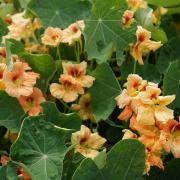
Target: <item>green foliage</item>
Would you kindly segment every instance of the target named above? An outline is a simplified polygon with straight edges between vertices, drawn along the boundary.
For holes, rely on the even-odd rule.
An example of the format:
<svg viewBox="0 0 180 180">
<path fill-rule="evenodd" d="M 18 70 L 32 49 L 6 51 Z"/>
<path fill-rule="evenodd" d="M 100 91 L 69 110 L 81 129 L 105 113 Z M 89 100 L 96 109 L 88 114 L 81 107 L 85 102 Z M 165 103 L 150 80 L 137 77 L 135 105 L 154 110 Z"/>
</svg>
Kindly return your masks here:
<svg viewBox="0 0 180 180">
<path fill-rule="evenodd" d="M 160 82 L 160 74 L 156 66 L 147 62 L 148 61 L 144 61 L 144 65 L 139 65 L 137 62 L 136 67 L 136 71 L 135 73 L 139 75 L 144 79 L 148 80 L 149 81 L 156 82 L 156 83 Z M 121 73 L 123 74 L 121 74 L 123 78 L 127 78 L 129 74 L 132 74 L 133 72 L 135 60 L 134 62 L 126 62 L 128 61 L 124 62 L 120 68 L 121 68 Z"/>
<path fill-rule="evenodd" d="M 169 66 L 166 74 L 165 75 L 163 83 L 164 87 L 164 94 L 166 95 L 171 94 L 175 94 L 176 96 L 176 98 L 171 105 L 174 108 L 180 108 L 180 70 L 179 72 L 180 66 L 180 61 L 173 61 Z"/>
<path fill-rule="evenodd" d="M 77 130 L 79 130 L 81 125 L 81 121 L 82 121 L 79 116 L 75 113 L 66 114 L 59 112 L 59 111 L 56 106 L 55 103 L 51 102 L 46 102 L 42 104 L 43 110 L 44 110 L 43 113 L 44 114 L 46 115 L 46 121 L 48 121 L 60 127 L 65 128 Z"/>
<path fill-rule="evenodd" d="M 147 0 L 148 3 L 153 5 L 167 7 L 175 6 L 180 5 L 180 4 L 179 0 L 163 1 L 165 0 Z"/>
<path fill-rule="evenodd" d="M 12 56 L 15 54 L 20 56 L 24 51 L 25 51 L 23 46 L 22 43 L 13 39 L 7 39 L 5 40 L 6 52 L 6 57 L 7 55 L 6 62 L 7 66 L 9 70 L 11 70 L 13 65 L 13 61 Z"/>
<path fill-rule="evenodd" d="M 29 172 L 33 180 L 47 180 L 52 179 L 57 180 L 61 179 L 63 167 L 63 163 L 64 157 L 68 150 L 65 144 L 66 139 L 70 131 L 66 129 L 63 129 L 58 127 L 54 127 L 54 125 L 48 122 L 46 122 L 43 116 L 38 116 L 36 117 L 30 117 L 25 119 L 18 138 L 16 142 L 13 145 L 11 149 L 11 156 L 12 160 L 21 165 Z"/>
<path fill-rule="evenodd" d="M 95 81 L 93 86 L 89 91 L 92 97 L 92 111 L 96 120 L 98 121 L 102 119 L 107 119 L 107 118 L 112 112 L 116 105 L 115 99 L 114 98 L 120 94 L 121 90 L 120 86 L 112 70 L 108 64 L 104 63 L 97 67 L 93 73 L 94 78 L 95 76 Z"/>
<path fill-rule="evenodd" d="M 111 1 L 107 0 L 101 1 L 103 0 L 96 0 L 93 6 L 92 13 L 90 19 L 85 20 L 86 27 L 85 28 L 84 34 L 85 38 L 85 47 L 88 53 L 89 58 L 91 59 L 96 58 L 98 62 L 99 61 L 103 61 L 107 60 L 108 57 L 116 48 L 117 52 L 117 59 L 119 58 L 122 53 L 123 50 L 127 47 L 129 43 L 132 43 L 135 39 L 135 29 L 134 27 L 128 28 L 123 28 L 122 25 L 121 18 L 123 13 L 126 8 L 127 10 L 127 6 L 124 0 L 120 1 L 112 0 Z M 107 55 L 104 54 L 105 51 Z M 112 47 L 115 46 L 114 48 Z"/>
<path fill-rule="evenodd" d="M 0 91 L 0 122 L 0 126 L 4 126 L 14 132 L 17 132 L 20 128 L 23 116 L 24 116 L 24 112 L 21 107 L 17 99 L 9 96 L 4 92 L 2 91 Z"/>
<path fill-rule="evenodd" d="M 44 26 L 51 26 L 55 27 L 57 26 L 63 28 L 67 27 L 67 26 L 76 21 L 79 20 L 86 18 L 89 14 L 90 6 L 90 2 L 89 4 L 88 0 L 73 0 L 69 1 L 65 0 L 50 0 L 52 1 L 46 0 L 33 0 L 28 6 L 28 10 L 31 10 L 34 14 L 38 16 L 42 22 Z"/>
<path fill-rule="evenodd" d="M 19 180 L 21 179 L 17 177 L 16 171 L 16 167 L 13 163 L 9 162 L 6 166 L 0 167 L 0 174 L 1 180 Z"/>
<path fill-rule="evenodd" d="M 157 64 L 157 67 L 159 71 L 163 74 L 165 74 L 169 67 L 172 62 L 176 60 L 180 60 L 179 48 L 180 46 L 180 37 L 174 37 L 176 38 L 172 38 L 165 47 L 161 49 Z"/>
<path fill-rule="evenodd" d="M 131 139 L 128 140 L 120 141 L 108 152 L 106 164 L 104 168 L 100 170 L 91 159 L 85 159 L 80 165 L 75 172 L 75 173 L 72 179 L 75 180 L 83 180 L 87 179 L 90 180 L 94 178 L 98 179 L 99 180 L 111 180 L 113 176 L 113 180 L 129 180 L 141 178 L 144 169 L 145 163 L 145 156 L 144 147 L 139 141 Z"/>
<path fill-rule="evenodd" d="M 6 35 L 8 31 L 7 26 L 1 18 L 0 19 L 0 28 L 1 26 L 0 33 L 0 42 L 2 40 L 2 36 Z"/>
</svg>

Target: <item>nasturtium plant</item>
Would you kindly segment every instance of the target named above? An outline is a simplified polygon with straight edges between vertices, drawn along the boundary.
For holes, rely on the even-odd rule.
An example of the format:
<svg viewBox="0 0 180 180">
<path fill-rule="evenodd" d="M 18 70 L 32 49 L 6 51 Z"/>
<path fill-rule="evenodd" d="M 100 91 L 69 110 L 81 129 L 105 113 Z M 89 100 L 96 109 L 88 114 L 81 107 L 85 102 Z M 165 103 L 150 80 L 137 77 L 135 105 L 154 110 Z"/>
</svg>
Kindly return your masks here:
<svg viewBox="0 0 180 180">
<path fill-rule="evenodd" d="M 165 1 L 161 0 L 37 0 L 0 0 L 0 134 L 0 180 L 130 180 L 178 180 L 179 176 L 180 140 L 180 53 L 179 49 L 180 43 L 180 5 L 179 0 Z"/>
<path fill-rule="evenodd" d="M 113 1 L 105 0 L 106 1 L 96 0 L 92 8 L 92 14 L 89 19 L 85 19 L 86 26 L 84 31 L 85 39 L 85 47 L 88 53 L 90 59 L 91 58 L 95 58 L 102 61 L 101 58 L 102 54 L 105 54 L 103 50 L 110 51 L 112 54 L 116 48 L 117 52 L 117 56 L 120 56 L 122 54 L 122 50 L 127 47 L 128 44 L 133 42 L 135 38 L 134 34 L 135 30 L 135 27 L 133 26 L 130 28 L 124 29 L 122 24 L 121 22 L 121 18 L 124 12 L 127 8 L 127 4 L 123 1 L 121 1 L 111 0 Z M 114 46 L 114 48 L 111 47 Z M 104 57 L 107 58 L 109 57 Z"/>
</svg>

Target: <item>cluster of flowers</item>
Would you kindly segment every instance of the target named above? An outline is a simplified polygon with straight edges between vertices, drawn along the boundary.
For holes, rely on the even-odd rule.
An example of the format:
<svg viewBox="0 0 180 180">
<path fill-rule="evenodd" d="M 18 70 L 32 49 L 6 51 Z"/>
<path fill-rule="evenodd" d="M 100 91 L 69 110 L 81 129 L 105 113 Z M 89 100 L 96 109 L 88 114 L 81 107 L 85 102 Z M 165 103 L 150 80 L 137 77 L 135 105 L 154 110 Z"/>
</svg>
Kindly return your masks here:
<svg viewBox="0 0 180 180">
<path fill-rule="evenodd" d="M 175 95 L 165 96 L 161 96 L 161 91 L 157 84 L 144 80 L 139 76 L 135 74 L 130 74 L 127 79 L 126 87 L 118 97 L 116 97 L 117 104 L 119 108 L 123 110 L 117 118 L 122 121 L 128 121 L 130 118 L 130 126 L 131 130 L 125 129 L 124 131 L 125 133 L 123 139 L 132 138 L 136 138 L 144 144 L 146 149 L 146 172 L 150 171 L 150 166 L 157 166 L 163 170 L 163 162 L 161 158 L 164 149 L 167 153 L 172 152 L 175 158 L 180 158 L 180 122 L 174 120 L 174 115 L 173 111 L 166 106 L 170 104 L 175 98 Z M 133 130 L 134 132 L 130 131 Z"/>
<path fill-rule="evenodd" d="M 29 18 L 24 18 L 25 14 L 23 11 L 22 13 L 18 13 L 11 16 L 7 16 L 5 19 L 5 21 L 9 24 L 8 29 L 9 31 L 7 35 L 3 37 L 4 42 L 6 38 L 7 39 L 10 39 L 23 40 L 27 43 L 29 43 L 29 39 L 30 37 L 34 37 L 34 34 L 35 30 L 39 29 L 41 26 L 37 19 L 34 19 L 33 21 Z"/>
<path fill-rule="evenodd" d="M 66 62 L 68 63 L 63 62 L 62 64 L 63 68 L 63 75 L 62 73 L 59 79 L 59 83 L 62 83 L 60 84 L 54 83 L 50 85 L 50 91 L 52 95 L 53 96 L 58 99 L 63 99 L 64 102 L 71 102 L 75 101 L 78 97 L 78 95 L 81 95 L 85 93 L 84 88 L 88 88 L 92 86 L 95 79 L 94 77 L 87 75 L 86 74 L 87 63 L 84 61 L 79 64 L 74 64 L 71 62 Z"/>
<path fill-rule="evenodd" d="M 80 40 L 81 36 L 81 31 L 83 31 L 85 27 L 84 21 L 80 20 L 82 21 L 77 21 L 77 22 L 72 24 L 67 28 L 63 30 L 62 30 L 59 28 L 48 27 L 45 31 L 43 37 L 41 39 L 43 44 L 46 45 L 55 47 L 59 46 L 60 43 L 69 43 L 67 44 L 71 45 L 75 42 Z"/>
<path fill-rule="evenodd" d="M 160 41 L 158 42 L 150 40 L 151 38 L 151 32 L 145 29 L 141 26 L 139 26 L 137 27 L 136 36 L 137 40 L 135 44 L 133 45 L 131 45 L 131 54 L 133 58 L 139 62 L 139 64 L 143 64 L 143 56 L 147 55 L 150 51 L 155 51 L 162 46 L 161 42 Z M 140 8 L 147 8 L 147 2 L 143 0 L 127 0 L 128 6 L 129 6 L 129 10 L 126 10 L 123 15 L 122 22 L 123 26 L 126 28 L 130 27 L 134 22 L 135 21 L 134 16 L 135 11 L 139 9 Z M 152 22 L 155 22 L 153 23 L 158 24 L 159 21 L 158 21 L 161 16 L 167 12 L 164 8 L 160 7 L 162 8 L 157 9 L 152 15 Z"/>
<path fill-rule="evenodd" d="M 34 87 L 36 83 L 36 81 L 39 77 L 39 74 L 32 72 L 31 68 L 29 66 L 26 62 L 22 62 L 17 56 L 14 60 L 12 69 L 8 69 L 5 63 L 4 62 L 0 63 L 0 90 L 5 90 L 9 96 L 17 98 L 25 112 L 28 112 L 30 116 L 34 116 L 39 114 L 42 110 L 41 106 L 40 105 L 45 99 L 40 89 L 36 87 Z M 5 51 L 5 49 L 2 50 Z"/>
</svg>

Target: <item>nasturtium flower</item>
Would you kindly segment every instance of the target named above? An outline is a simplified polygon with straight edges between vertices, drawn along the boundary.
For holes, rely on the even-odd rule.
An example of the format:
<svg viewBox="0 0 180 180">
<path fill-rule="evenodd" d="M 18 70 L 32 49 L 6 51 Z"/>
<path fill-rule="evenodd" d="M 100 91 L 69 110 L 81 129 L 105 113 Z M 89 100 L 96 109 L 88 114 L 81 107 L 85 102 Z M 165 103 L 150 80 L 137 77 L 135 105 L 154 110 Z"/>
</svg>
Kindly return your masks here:
<svg viewBox="0 0 180 180">
<path fill-rule="evenodd" d="M 84 94 L 86 95 L 82 95 L 79 100 L 79 104 L 73 104 L 72 107 L 73 110 L 78 111 L 79 114 L 82 120 L 88 120 L 88 119 L 93 121 L 94 119 L 91 109 L 91 99 L 90 94 Z"/>
<path fill-rule="evenodd" d="M 6 48 L 4 47 L 0 47 L 0 61 L 1 63 L 5 63 L 6 61 Z"/>
<path fill-rule="evenodd" d="M 130 106 L 126 106 L 124 109 L 117 118 L 118 119 L 124 121 L 126 121 L 131 117 L 133 112 L 131 107 Z"/>
<path fill-rule="evenodd" d="M 130 103 L 131 99 L 131 98 L 128 94 L 127 90 L 125 88 L 120 95 L 115 98 L 116 101 L 119 108 L 122 109 L 123 108 Z"/>
<path fill-rule="evenodd" d="M 66 62 L 68 63 L 63 62 L 62 64 L 63 68 L 63 73 L 60 77 L 59 80 L 60 84 L 54 83 L 50 85 L 50 91 L 51 93 L 55 98 L 62 99 L 66 102 L 71 102 L 75 101 L 78 97 L 79 94 L 84 94 L 84 88 L 88 88 L 92 86 L 95 78 L 86 74 L 87 63 L 83 61 L 79 64 L 75 64 L 71 62 Z"/>
<path fill-rule="evenodd" d="M 159 7 L 153 12 L 152 16 L 152 20 L 153 24 L 159 25 L 161 21 L 161 16 L 167 13 L 168 11 L 168 9 L 163 7 Z"/>
<path fill-rule="evenodd" d="M 160 125 L 161 131 L 161 137 L 160 135 L 162 145 L 166 152 L 172 152 L 173 156 L 176 158 L 180 158 L 180 122 L 179 122 L 175 120 L 169 120 L 166 124 L 162 124 Z"/>
<path fill-rule="evenodd" d="M 155 41 L 150 40 L 151 36 L 151 32 L 145 29 L 141 26 L 138 26 L 138 28 L 136 32 L 137 41 L 135 45 L 133 46 L 131 54 L 134 58 L 136 60 L 140 63 L 138 64 L 143 64 L 143 56 L 148 54 L 151 51 L 155 51 L 161 47 L 162 45 L 160 41 L 157 42 Z"/>
<path fill-rule="evenodd" d="M 138 137 L 137 134 L 134 133 L 128 129 L 123 129 L 123 131 L 122 131 L 124 134 L 122 138 L 122 139 L 126 139 L 137 138 Z"/>
<path fill-rule="evenodd" d="M 128 5 L 132 10 L 136 10 L 140 8 L 147 8 L 147 2 L 144 0 L 126 0 Z"/>
<path fill-rule="evenodd" d="M 24 12 L 20 13 L 18 13 L 11 16 L 11 22 L 9 26 L 8 27 L 9 32 L 8 33 L 7 35 L 2 38 L 5 39 L 10 39 L 10 38 L 18 40 L 24 39 L 25 40 L 31 36 L 32 36 L 32 35 L 34 31 L 31 19 L 29 18 L 25 18 L 24 16 Z"/>
<path fill-rule="evenodd" d="M 42 93 L 41 90 L 35 87 L 33 89 L 33 93 L 31 95 L 27 96 L 21 96 L 18 98 L 19 102 L 20 103 L 22 107 L 25 112 L 29 112 L 27 113 L 31 116 L 35 116 L 39 115 L 40 112 L 42 112 L 42 108 L 40 104 L 45 101 L 45 98 L 44 98 Z"/>
<path fill-rule="evenodd" d="M 72 76 L 77 82 L 81 84 L 82 87 L 84 87 L 88 88 L 92 86 L 95 79 L 94 77 L 87 75 L 86 76 L 87 63 L 84 61 L 82 62 L 78 64 L 77 64 L 70 62 L 65 63 L 64 61 L 62 64 L 63 68 L 63 72 L 66 76 L 66 74 Z"/>
<path fill-rule="evenodd" d="M 63 35 L 62 42 L 65 43 L 69 43 L 67 44 L 71 45 L 75 42 L 80 40 L 83 29 L 84 31 L 85 25 L 84 21 L 80 20 L 82 21 L 77 21 L 77 22 L 72 24 L 67 28 L 63 30 Z"/>
<path fill-rule="evenodd" d="M 4 72 L 7 67 L 5 63 L 0 63 L 0 90 L 5 90 L 5 85 L 3 80 L 3 76 Z"/>
<path fill-rule="evenodd" d="M 48 27 L 45 31 L 41 39 L 43 44 L 46 45 L 52 46 L 55 47 L 59 46 L 60 42 L 61 43 L 63 35 L 63 31 L 59 28 Z"/>
<path fill-rule="evenodd" d="M 106 139 L 102 137 L 97 133 L 92 133 L 90 130 L 90 129 L 83 125 L 81 125 L 81 130 L 74 133 L 72 133 L 71 142 L 73 146 L 74 144 L 75 151 L 80 153 L 84 156 L 92 159 L 96 157 L 99 152 L 98 150 L 100 150 L 105 142 L 106 142 Z"/>
<path fill-rule="evenodd" d="M 81 85 L 81 84 L 76 81 L 73 77 L 69 75 L 63 74 L 59 79 L 59 83 L 61 84 L 56 83 L 52 83 L 50 86 L 50 91 L 53 97 L 58 98 L 56 99 L 61 99 L 65 102 L 71 102 L 75 101 L 78 97 L 79 94 L 84 94 L 84 90 Z"/>
<path fill-rule="evenodd" d="M 118 117 L 119 120 L 126 121 L 134 114 L 138 123 L 146 125 L 154 125 L 158 122 L 162 123 L 166 123 L 169 120 L 174 118 L 174 111 L 165 106 L 169 105 L 175 98 L 175 95 L 167 96 L 160 96 L 161 92 L 161 90 L 162 89 L 158 88 L 158 85 L 147 81 L 142 79 L 141 77 L 135 74 L 130 74 L 127 79 L 126 88 L 127 89 L 124 89 L 120 95 L 115 98 L 120 109 L 125 108 L 120 114 Z"/>
<path fill-rule="evenodd" d="M 147 85 L 147 81 L 142 79 L 139 75 L 135 74 L 130 74 L 127 79 L 126 88 L 127 86 L 127 91 L 130 96 L 136 96 L 139 92 L 144 90 Z"/>
<path fill-rule="evenodd" d="M 122 22 L 122 23 L 124 27 L 130 27 L 134 21 L 133 15 L 134 17 L 134 12 L 130 10 L 126 10 L 123 15 Z"/>
<path fill-rule="evenodd" d="M 15 62 L 13 65 L 13 66 L 12 70 L 5 69 L 4 73 L 3 74 L 3 81 L 5 85 L 5 90 L 10 96 L 15 97 L 24 96 L 28 96 L 32 94 L 33 92 L 33 87 L 36 83 L 37 78 L 39 78 L 39 74 L 32 72 L 31 69 L 27 63 L 23 62 Z"/>
</svg>

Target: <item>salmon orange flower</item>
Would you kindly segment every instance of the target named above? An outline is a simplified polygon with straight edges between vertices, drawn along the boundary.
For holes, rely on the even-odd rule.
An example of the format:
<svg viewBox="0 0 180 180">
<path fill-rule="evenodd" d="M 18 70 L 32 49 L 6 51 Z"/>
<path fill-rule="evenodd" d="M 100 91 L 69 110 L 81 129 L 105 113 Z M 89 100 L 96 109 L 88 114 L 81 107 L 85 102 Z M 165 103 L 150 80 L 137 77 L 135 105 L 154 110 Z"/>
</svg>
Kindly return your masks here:
<svg viewBox="0 0 180 180">
<path fill-rule="evenodd" d="M 3 80 L 3 76 L 4 72 L 7 67 L 5 63 L 0 63 L 0 90 L 5 90 L 5 85 Z"/>
<path fill-rule="evenodd" d="M 78 111 L 79 114 L 82 120 L 87 120 L 89 119 L 93 121 L 94 119 L 91 109 L 91 99 L 90 94 L 84 94 L 86 95 L 82 95 L 79 100 L 79 104 L 73 104 L 72 107 L 73 110 Z"/>
<path fill-rule="evenodd" d="M 42 93 L 41 90 L 35 87 L 33 89 L 33 93 L 31 95 L 27 96 L 21 96 L 18 98 L 19 102 L 26 113 L 27 111 L 30 116 L 37 116 L 41 111 L 42 113 L 42 108 L 40 104 L 45 101 L 45 98 L 44 98 Z"/>
<path fill-rule="evenodd" d="M 28 37 L 32 36 L 34 30 L 33 29 L 32 23 L 30 18 L 24 18 L 24 12 L 21 13 L 18 13 L 11 16 L 11 23 L 8 27 L 9 32 L 8 33 L 4 38 L 5 39 L 7 38 L 8 39 L 10 38 L 18 40 L 30 38 Z"/>
<path fill-rule="evenodd" d="M 82 31 L 84 30 L 85 26 L 84 21 L 77 21 L 77 22 L 72 24 L 67 28 L 63 30 L 63 38 L 62 42 L 65 43 L 69 43 L 67 44 L 71 45 L 76 41 L 78 41 L 81 37 Z"/>
<path fill-rule="evenodd" d="M 136 10 L 140 8 L 147 8 L 147 2 L 143 0 L 126 0 L 128 4 L 128 5 L 132 10 Z"/>
<path fill-rule="evenodd" d="M 134 13 L 134 12 L 130 10 L 126 10 L 123 15 L 122 22 L 122 23 L 124 27 L 130 27 L 133 22 L 134 22 L 134 17 L 133 19 Z"/>
<path fill-rule="evenodd" d="M 75 64 L 71 62 L 66 62 L 68 63 L 63 62 L 62 64 L 63 68 L 63 73 L 66 75 L 72 76 L 77 82 L 81 84 L 82 87 L 84 87 L 88 88 L 92 86 L 95 79 L 94 77 L 87 75 L 86 74 L 87 63 L 84 61 L 79 64 Z"/>
<path fill-rule="evenodd" d="M 78 98 L 78 94 L 84 94 L 84 90 L 80 84 L 78 83 L 77 82 L 73 77 L 69 75 L 64 74 L 60 76 L 59 82 L 62 84 L 52 83 L 50 86 L 50 91 L 52 95 L 53 96 L 58 99 L 63 99 L 64 102 L 72 102 L 76 100 Z"/>
<path fill-rule="evenodd" d="M 5 85 L 5 90 L 10 96 L 14 97 L 27 96 L 31 95 L 33 92 L 33 87 L 36 83 L 37 78 L 39 78 L 39 74 L 32 72 L 31 69 L 27 63 L 23 62 L 15 62 L 13 65 L 13 66 L 12 70 L 5 69 L 4 73 L 3 74 L 3 81 Z"/>
<path fill-rule="evenodd" d="M 44 34 L 41 39 L 43 44 L 45 45 L 54 46 L 52 47 L 57 47 L 60 43 L 62 41 L 63 33 L 61 29 L 59 28 L 48 27 L 45 31 Z"/>
<path fill-rule="evenodd" d="M 145 29 L 141 26 L 138 26 L 138 28 L 136 32 L 137 41 L 135 45 L 134 45 L 131 53 L 135 60 L 136 60 L 140 63 L 138 64 L 143 64 L 143 60 L 142 58 L 143 56 L 148 54 L 151 51 L 155 51 L 162 46 L 161 42 L 159 40 L 158 42 L 150 40 L 151 36 L 151 32 Z"/>
<path fill-rule="evenodd" d="M 127 91 L 130 96 L 136 96 L 140 91 L 144 90 L 144 89 L 147 85 L 147 81 L 142 79 L 139 75 L 135 74 L 130 74 L 127 79 L 127 85 L 126 83 L 127 89 Z"/>
<path fill-rule="evenodd" d="M 124 129 L 122 132 L 125 134 L 123 135 L 122 139 L 126 139 L 137 138 L 138 136 L 134 133 L 128 129 Z"/>
<path fill-rule="evenodd" d="M 171 151 L 175 158 L 180 158 L 180 122 L 178 122 L 174 120 L 170 120 L 165 124 L 161 124 L 160 127 L 162 129 L 161 132 L 161 142 L 163 146 L 164 149 L 168 152 L 170 152 Z"/>
<path fill-rule="evenodd" d="M 0 61 L 1 63 L 5 63 L 6 61 L 6 48 L 4 47 L 0 47 Z"/>
<path fill-rule="evenodd" d="M 126 87 L 119 96 L 115 98 L 120 109 L 125 107 L 125 108 L 118 117 L 118 119 L 125 121 L 129 119 L 132 115 L 133 113 L 136 117 L 136 121 L 141 124 L 148 125 L 154 125 L 158 122 L 165 123 L 169 120 L 174 118 L 174 111 L 165 106 L 169 105 L 175 98 L 175 95 L 167 96 L 160 96 L 161 92 L 160 88 L 157 87 L 157 84 L 152 83 L 142 79 L 141 77 L 135 74 L 130 74 L 127 79 Z"/>
<path fill-rule="evenodd" d="M 81 130 L 74 133 L 72 133 L 71 142 L 73 146 L 74 144 L 75 150 L 75 152 L 79 152 L 80 153 L 84 156 L 92 159 L 96 157 L 99 152 L 98 150 L 100 150 L 103 145 L 106 141 L 107 140 L 96 133 L 91 133 L 90 129 L 83 125 L 81 125 Z"/>
</svg>

